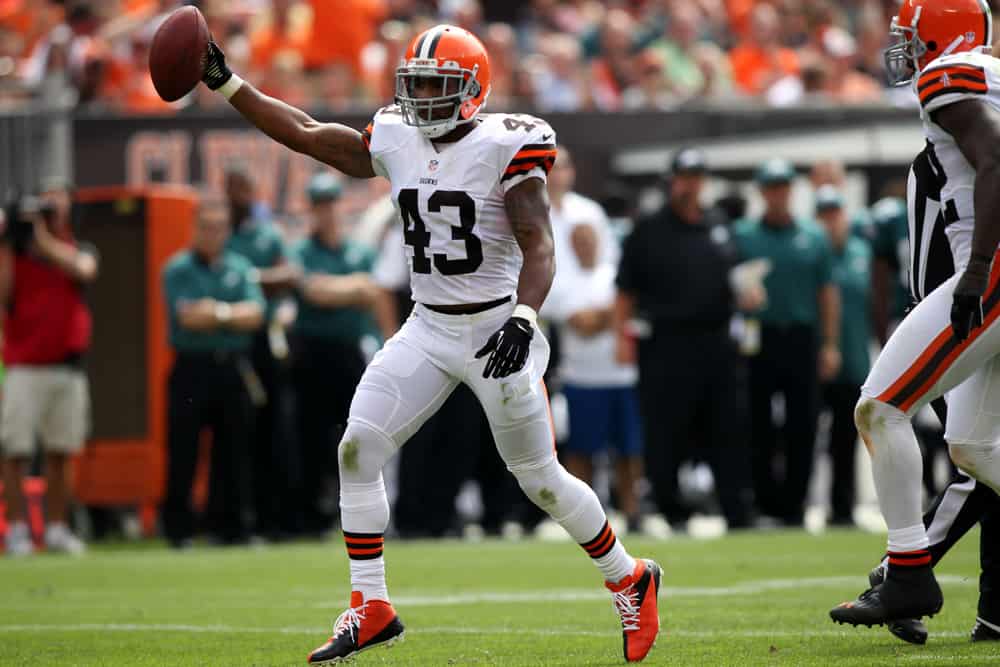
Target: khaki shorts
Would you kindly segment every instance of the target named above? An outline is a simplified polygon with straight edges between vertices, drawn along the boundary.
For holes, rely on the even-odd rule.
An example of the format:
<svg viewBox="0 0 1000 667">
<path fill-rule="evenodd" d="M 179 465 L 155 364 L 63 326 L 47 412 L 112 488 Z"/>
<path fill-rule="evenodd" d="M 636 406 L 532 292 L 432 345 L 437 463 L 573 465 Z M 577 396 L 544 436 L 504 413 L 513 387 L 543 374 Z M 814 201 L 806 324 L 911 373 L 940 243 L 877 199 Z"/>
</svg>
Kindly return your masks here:
<svg viewBox="0 0 1000 667">
<path fill-rule="evenodd" d="M 62 366 L 38 367 L 16 366 L 7 369 L 3 384 L 0 405 L 0 451 L 6 458 L 29 457 L 34 453 L 36 444 L 40 441 L 46 452 L 74 454 L 82 448 L 89 430 L 90 397 L 86 375 L 81 370 Z"/>
</svg>

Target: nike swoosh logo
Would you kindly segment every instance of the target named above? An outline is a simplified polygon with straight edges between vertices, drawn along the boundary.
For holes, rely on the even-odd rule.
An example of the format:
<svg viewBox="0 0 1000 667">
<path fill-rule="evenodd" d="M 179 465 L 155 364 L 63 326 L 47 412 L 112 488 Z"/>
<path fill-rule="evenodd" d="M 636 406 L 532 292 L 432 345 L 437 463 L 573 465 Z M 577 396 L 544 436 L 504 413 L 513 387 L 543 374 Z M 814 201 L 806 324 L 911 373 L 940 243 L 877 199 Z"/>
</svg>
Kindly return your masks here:
<svg viewBox="0 0 1000 667">
<path fill-rule="evenodd" d="M 541 136 L 542 140 L 545 141 L 549 140 L 552 136 L 552 134 L 546 134 Z"/>
</svg>

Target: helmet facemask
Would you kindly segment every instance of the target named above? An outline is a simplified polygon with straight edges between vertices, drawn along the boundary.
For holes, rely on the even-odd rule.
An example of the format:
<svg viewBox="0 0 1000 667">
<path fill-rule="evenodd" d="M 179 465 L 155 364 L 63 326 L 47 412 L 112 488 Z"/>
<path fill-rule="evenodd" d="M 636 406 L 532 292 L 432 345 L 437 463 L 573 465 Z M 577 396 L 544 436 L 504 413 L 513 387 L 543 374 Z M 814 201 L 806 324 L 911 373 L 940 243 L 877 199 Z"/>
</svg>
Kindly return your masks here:
<svg viewBox="0 0 1000 667">
<path fill-rule="evenodd" d="M 479 105 L 470 104 L 482 91 L 476 77 L 478 66 L 470 70 L 459 67 L 456 63 L 448 62 L 439 66 L 436 59 L 412 59 L 397 69 L 395 99 L 400 108 L 405 124 L 419 128 L 427 139 L 438 138 L 447 134 L 459 125 L 471 122 L 485 102 L 485 98 Z M 418 97 L 415 93 L 418 83 L 423 84 L 424 79 L 436 79 L 440 88 L 440 94 L 428 97 Z"/>
<path fill-rule="evenodd" d="M 898 22 L 898 16 L 893 18 L 890 28 L 890 35 L 897 38 L 897 42 L 886 49 L 883 54 L 888 79 L 890 86 L 902 86 L 909 83 L 920 69 L 919 60 L 928 52 L 927 46 L 919 36 L 917 29 L 921 8 L 917 6 L 911 26 L 901 26 Z"/>
</svg>

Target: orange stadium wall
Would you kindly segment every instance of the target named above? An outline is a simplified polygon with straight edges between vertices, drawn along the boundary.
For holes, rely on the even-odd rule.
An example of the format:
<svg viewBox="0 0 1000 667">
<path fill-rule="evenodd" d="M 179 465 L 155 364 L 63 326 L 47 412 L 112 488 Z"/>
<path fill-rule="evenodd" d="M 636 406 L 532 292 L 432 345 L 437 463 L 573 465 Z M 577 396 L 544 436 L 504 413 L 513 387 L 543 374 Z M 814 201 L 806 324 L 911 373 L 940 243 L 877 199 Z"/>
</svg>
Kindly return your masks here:
<svg viewBox="0 0 1000 667">
<path fill-rule="evenodd" d="M 78 191 L 75 201 L 79 239 L 95 244 L 101 256 L 101 274 L 88 295 L 94 317 L 94 339 L 87 363 L 92 395 L 92 438 L 75 464 L 75 492 L 81 502 L 94 505 L 150 505 L 162 498 L 165 476 L 166 403 L 165 384 L 171 360 L 160 277 L 166 259 L 189 243 L 197 198 L 190 188 L 159 186 L 138 188 L 117 187 L 85 188 Z"/>
</svg>

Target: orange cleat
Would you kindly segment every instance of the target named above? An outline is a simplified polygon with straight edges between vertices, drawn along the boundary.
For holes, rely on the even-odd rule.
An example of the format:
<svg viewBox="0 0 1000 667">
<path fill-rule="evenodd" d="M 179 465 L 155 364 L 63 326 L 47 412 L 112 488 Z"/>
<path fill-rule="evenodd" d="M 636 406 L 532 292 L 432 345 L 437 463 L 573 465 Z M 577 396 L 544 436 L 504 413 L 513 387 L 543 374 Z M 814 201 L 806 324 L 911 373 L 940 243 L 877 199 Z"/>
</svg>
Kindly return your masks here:
<svg viewBox="0 0 1000 667">
<path fill-rule="evenodd" d="M 371 600 L 365 602 L 361 593 L 355 590 L 351 595 L 350 607 L 340 615 L 334 625 L 333 636 L 322 646 L 314 650 L 308 657 L 308 665 L 328 665 L 346 661 L 358 653 L 380 645 L 390 646 L 403 639 L 404 627 L 391 604 L 383 600 Z"/>
<path fill-rule="evenodd" d="M 645 658 L 654 644 L 658 634 L 660 625 L 657 604 L 658 591 L 662 572 L 660 566 L 654 561 L 647 559 L 638 559 L 634 573 L 615 584 L 607 582 L 606 586 L 613 594 L 614 605 L 621 619 L 623 634 L 623 651 L 626 662 L 639 662 Z"/>
</svg>

